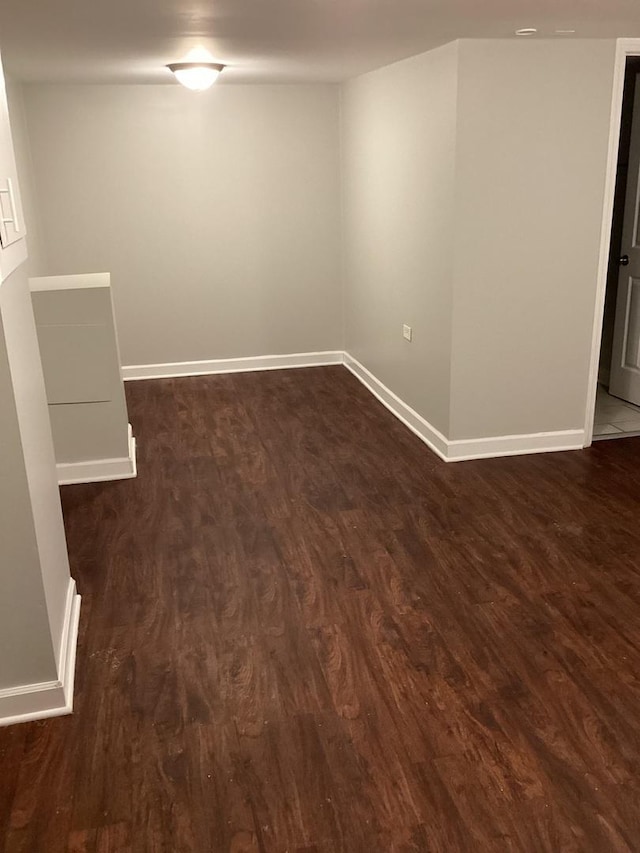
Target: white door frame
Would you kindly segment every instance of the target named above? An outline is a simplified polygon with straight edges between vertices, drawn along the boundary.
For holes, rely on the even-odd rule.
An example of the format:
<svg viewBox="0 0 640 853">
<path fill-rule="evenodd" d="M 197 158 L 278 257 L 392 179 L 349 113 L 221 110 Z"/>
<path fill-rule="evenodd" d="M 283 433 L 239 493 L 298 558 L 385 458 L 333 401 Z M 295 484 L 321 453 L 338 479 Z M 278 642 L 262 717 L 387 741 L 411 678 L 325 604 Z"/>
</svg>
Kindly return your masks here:
<svg viewBox="0 0 640 853">
<path fill-rule="evenodd" d="M 596 298 L 586 410 L 584 437 L 584 447 L 592 445 L 600 352 L 603 326 L 605 297 L 607 282 L 617 170 L 626 59 L 631 56 L 640 56 L 640 38 L 617 39 L 616 47 L 607 164 L 604 198 L 604 204 L 600 243 Z"/>
</svg>

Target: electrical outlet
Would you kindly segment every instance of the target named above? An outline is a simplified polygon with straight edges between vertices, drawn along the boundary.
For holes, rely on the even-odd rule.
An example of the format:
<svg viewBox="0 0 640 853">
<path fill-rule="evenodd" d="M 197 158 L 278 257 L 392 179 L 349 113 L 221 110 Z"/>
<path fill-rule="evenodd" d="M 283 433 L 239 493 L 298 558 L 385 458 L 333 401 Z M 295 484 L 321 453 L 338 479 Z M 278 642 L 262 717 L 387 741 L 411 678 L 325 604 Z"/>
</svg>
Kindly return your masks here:
<svg viewBox="0 0 640 853">
<path fill-rule="evenodd" d="M 412 327 L 408 325 L 403 325 L 403 335 L 404 339 L 410 342 L 412 341 Z"/>
</svg>

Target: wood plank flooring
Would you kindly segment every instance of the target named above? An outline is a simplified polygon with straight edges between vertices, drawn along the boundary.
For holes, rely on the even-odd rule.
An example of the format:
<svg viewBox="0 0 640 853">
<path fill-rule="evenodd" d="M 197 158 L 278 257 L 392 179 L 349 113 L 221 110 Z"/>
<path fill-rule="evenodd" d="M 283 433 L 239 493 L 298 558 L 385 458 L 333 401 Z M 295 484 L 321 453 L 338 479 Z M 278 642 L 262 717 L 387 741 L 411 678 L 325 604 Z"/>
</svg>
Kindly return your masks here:
<svg viewBox="0 0 640 853">
<path fill-rule="evenodd" d="M 139 450 L 138 480 L 64 488 L 63 499 L 73 574 L 83 597 L 74 716 L 0 729 L 0 849 L 8 853 L 110 852 L 409 853 L 413 851 L 640 851 L 640 439 L 602 443 L 587 451 L 445 465 L 340 367 L 130 383 L 126 390 Z"/>
</svg>

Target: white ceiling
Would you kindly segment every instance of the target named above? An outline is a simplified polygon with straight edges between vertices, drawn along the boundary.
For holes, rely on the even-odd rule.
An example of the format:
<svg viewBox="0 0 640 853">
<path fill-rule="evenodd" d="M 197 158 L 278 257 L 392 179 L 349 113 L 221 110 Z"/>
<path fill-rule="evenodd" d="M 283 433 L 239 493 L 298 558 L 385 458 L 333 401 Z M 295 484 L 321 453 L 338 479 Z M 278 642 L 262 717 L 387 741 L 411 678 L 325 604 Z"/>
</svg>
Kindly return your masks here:
<svg viewBox="0 0 640 853">
<path fill-rule="evenodd" d="M 216 59 L 229 65 L 220 82 L 268 82 L 339 81 L 461 37 L 512 37 L 515 28 L 537 26 L 541 36 L 553 37 L 555 29 L 576 28 L 576 38 L 640 36 L 640 3 L 636 0 L 207 0 L 0 0 L 0 47 L 6 68 L 20 79 L 38 81 L 101 82 L 172 82 L 164 64 L 181 59 L 188 50 L 202 44 Z"/>
</svg>

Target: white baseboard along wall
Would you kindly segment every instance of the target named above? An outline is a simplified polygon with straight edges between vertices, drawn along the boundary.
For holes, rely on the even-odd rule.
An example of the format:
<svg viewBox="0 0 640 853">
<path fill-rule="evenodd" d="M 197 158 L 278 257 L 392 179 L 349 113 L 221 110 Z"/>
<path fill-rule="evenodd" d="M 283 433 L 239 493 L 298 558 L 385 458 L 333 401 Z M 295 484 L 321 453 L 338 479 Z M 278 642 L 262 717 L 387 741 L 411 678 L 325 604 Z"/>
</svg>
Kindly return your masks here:
<svg viewBox="0 0 640 853">
<path fill-rule="evenodd" d="M 172 363 L 124 366 L 121 371 L 124 381 L 164 378 L 171 378 L 230 373 L 301 368 L 305 367 L 343 364 L 344 356 L 343 351 L 326 351 L 291 354 L 259 356 Z"/>
<path fill-rule="evenodd" d="M 366 368 L 348 353 L 340 351 L 316 352 L 158 364 L 123 366 L 122 372 L 125 381 L 182 377 L 228 373 L 301 368 L 317 366 L 343 365 L 391 412 L 445 462 L 454 462 L 524 454 L 584 449 L 585 431 L 581 429 L 498 436 L 459 440 L 450 440 L 440 432 L 382 383 Z"/>
<path fill-rule="evenodd" d="M 58 463 L 56 467 L 59 485 L 66 485 L 99 482 L 133 478 L 137 477 L 136 448 L 136 441 L 133 436 L 131 423 L 128 427 L 128 457 L 80 461 L 71 463 Z"/>
<path fill-rule="evenodd" d="M 55 681 L 22 685 L 6 689 L 0 690 L 0 726 L 6 726 L 29 721 L 70 714 L 73 708 L 75 667 L 81 598 L 77 593 L 75 581 L 70 579 L 67 594 L 59 657 L 59 678 Z"/>
<path fill-rule="evenodd" d="M 345 352 L 344 357 L 345 367 L 400 420 L 430 447 L 445 462 L 455 462 L 524 454 L 584 449 L 584 430 L 573 430 L 500 436 L 473 439 L 451 440 L 446 437 L 384 385 L 357 360 Z"/>
</svg>

